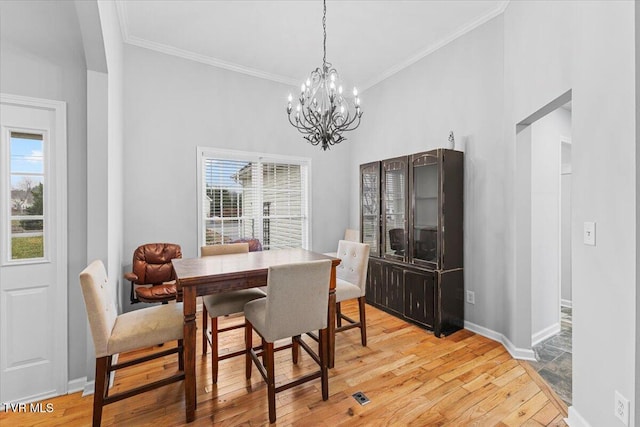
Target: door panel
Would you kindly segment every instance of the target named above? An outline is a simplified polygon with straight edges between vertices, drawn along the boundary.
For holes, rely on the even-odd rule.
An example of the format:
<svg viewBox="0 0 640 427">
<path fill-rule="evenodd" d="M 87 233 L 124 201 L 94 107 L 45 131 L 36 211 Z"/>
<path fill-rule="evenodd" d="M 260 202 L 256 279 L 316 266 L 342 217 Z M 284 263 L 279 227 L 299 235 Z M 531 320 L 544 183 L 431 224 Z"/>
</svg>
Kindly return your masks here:
<svg viewBox="0 0 640 427">
<path fill-rule="evenodd" d="M 385 268 L 387 287 L 387 301 L 386 306 L 390 309 L 402 315 L 403 310 L 403 289 L 404 285 L 403 274 L 404 270 L 400 267 L 394 265 L 386 264 Z"/>
<path fill-rule="evenodd" d="M 425 273 L 418 273 L 407 271 L 405 273 L 404 302 L 405 316 L 415 321 L 433 328 L 435 317 L 435 285 L 433 273 L 423 272 Z"/>
</svg>

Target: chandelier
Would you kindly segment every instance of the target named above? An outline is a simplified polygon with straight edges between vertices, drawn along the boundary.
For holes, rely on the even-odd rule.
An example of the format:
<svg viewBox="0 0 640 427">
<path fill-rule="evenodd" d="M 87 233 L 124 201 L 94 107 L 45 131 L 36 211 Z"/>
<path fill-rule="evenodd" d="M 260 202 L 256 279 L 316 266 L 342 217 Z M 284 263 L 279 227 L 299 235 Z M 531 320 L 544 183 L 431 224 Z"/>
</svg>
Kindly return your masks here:
<svg viewBox="0 0 640 427">
<path fill-rule="evenodd" d="M 312 71 L 306 82 L 302 84 L 297 106 L 293 115 L 292 100 L 292 94 L 288 96 L 287 112 L 290 123 L 303 134 L 303 138 L 313 145 L 321 145 L 322 150 L 327 150 L 332 146 L 347 139 L 342 136 L 343 132 L 354 130 L 359 126 L 362 114 L 357 89 L 353 88 L 353 104 L 354 110 L 352 111 L 347 100 L 343 95 L 343 90 L 337 70 L 326 59 L 326 0 L 323 0 L 323 65 Z"/>
</svg>

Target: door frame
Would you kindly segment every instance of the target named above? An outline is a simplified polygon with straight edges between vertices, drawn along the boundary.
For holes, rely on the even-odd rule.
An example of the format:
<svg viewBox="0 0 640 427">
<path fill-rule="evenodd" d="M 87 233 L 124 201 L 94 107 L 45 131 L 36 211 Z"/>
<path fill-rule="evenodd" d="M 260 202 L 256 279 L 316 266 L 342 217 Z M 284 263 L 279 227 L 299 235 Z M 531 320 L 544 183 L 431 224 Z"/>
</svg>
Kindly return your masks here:
<svg viewBox="0 0 640 427">
<path fill-rule="evenodd" d="M 68 255 L 67 251 L 68 229 L 67 222 L 68 216 L 67 193 L 67 131 L 66 102 L 8 94 L 0 92 L 0 103 L 22 107 L 43 109 L 54 113 L 54 128 L 51 132 L 55 144 L 54 155 L 50 160 L 55 163 L 55 188 L 56 206 L 55 217 L 56 242 L 55 247 L 50 247 L 49 251 L 55 251 L 57 255 L 56 278 L 57 285 L 55 298 L 52 302 L 60 309 L 57 318 L 53 319 L 58 345 L 55 346 L 54 355 L 59 364 L 56 374 L 56 395 L 63 395 L 67 393 L 68 387 L 68 304 L 67 300 L 68 290 Z M 7 212 L 3 209 L 0 215 L 3 223 L 6 219 Z M 49 394 L 35 397 L 41 399 L 51 397 Z M 0 253 L 3 257 L 6 248 L 0 248 Z M 0 193 L 4 196 L 5 189 L 0 189 Z"/>
</svg>

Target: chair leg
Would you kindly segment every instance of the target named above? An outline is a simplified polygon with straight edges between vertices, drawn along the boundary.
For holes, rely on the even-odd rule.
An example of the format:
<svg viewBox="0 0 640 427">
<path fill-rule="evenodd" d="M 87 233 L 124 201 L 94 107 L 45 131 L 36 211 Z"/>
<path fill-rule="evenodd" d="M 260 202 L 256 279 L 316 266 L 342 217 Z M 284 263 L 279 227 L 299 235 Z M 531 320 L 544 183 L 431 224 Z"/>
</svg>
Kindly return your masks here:
<svg viewBox="0 0 640 427">
<path fill-rule="evenodd" d="M 206 355 L 207 351 L 208 344 L 207 339 L 208 315 L 208 313 L 205 305 L 203 304 L 202 326 L 202 356 Z"/>
<path fill-rule="evenodd" d="M 266 357 L 267 383 L 268 400 L 269 416 L 270 423 L 274 423 L 276 419 L 275 386 L 274 359 L 274 343 L 265 342 L 265 347 L 264 345 L 263 352 Z"/>
<path fill-rule="evenodd" d="M 180 371 L 184 371 L 184 353 L 182 349 L 180 352 L 179 350 L 178 357 L 179 369 Z M 178 347 L 181 347 L 183 350 L 184 348 L 184 344 L 183 339 L 179 339 L 177 343 Z"/>
<path fill-rule="evenodd" d="M 336 302 L 336 311 L 337 327 L 341 327 L 342 325 L 341 308 L 341 304 L 340 302 Z"/>
<path fill-rule="evenodd" d="M 320 359 L 321 379 L 322 397 L 324 401 L 328 400 L 328 336 L 328 329 L 324 329 L 319 331 L 319 355 Z"/>
<path fill-rule="evenodd" d="M 109 386 L 111 382 L 110 380 L 111 378 L 112 356 L 107 356 L 106 375 L 106 385 L 104 395 L 104 399 L 108 398 L 109 394 Z"/>
<path fill-rule="evenodd" d="M 266 342 L 264 338 L 261 338 L 262 350 L 263 348 L 262 357 L 262 362 L 263 366 L 266 366 L 266 353 L 265 348 Z"/>
<path fill-rule="evenodd" d="M 107 368 L 109 364 L 109 356 L 96 358 L 96 369 L 94 389 L 93 414 L 93 427 L 98 427 L 101 425 L 101 421 L 103 405 L 106 388 L 108 385 L 106 380 L 107 376 Z"/>
<path fill-rule="evenodd" d="M 365 304 L 366 300 L 364 296 L 358 297 L 359 311 L 361 335 L 361 340 L 362 346 L 367 346 L 366 325 Z"/>
<path fill-rule="evenodd" d="M 218 373 L 218 364 L 219 360 L 218 349 L 218 321 L 217 317 L 211 317 L 211 346 L 212 376 L 212 381 L 214 384 L 217 383 Z"/>
<path fill-rule="evenodd" d="M 292 358 L 293 364 L 297 364 L 298 363 L 299 351 L 299 345 L 298 340 L 302 337 L 299 335 L 292 337 Z"/>
<path fill-rule="evenodd" d="M 252 341 L 253 335 L 253 329 L 251 323 L 245 320 L 245 348 L 246 352 L 245 357 L 245 371 L 246 379 L 250 379 L 252 371 L 252 361 L 251 352 L 253 345 Z"/>
</svg>

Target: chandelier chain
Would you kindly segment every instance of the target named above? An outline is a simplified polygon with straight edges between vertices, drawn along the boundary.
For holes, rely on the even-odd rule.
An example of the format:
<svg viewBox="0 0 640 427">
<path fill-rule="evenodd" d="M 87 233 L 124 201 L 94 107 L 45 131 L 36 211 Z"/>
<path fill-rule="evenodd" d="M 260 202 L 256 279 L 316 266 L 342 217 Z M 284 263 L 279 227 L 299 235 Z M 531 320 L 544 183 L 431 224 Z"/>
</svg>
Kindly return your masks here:
<svg viewBox="0 0 640 427">
<path fill-rule="evenodd" d="M 326 67 L 326 0 L 324 0 L 323 3 L 323 67 Z"/>
<path fill-rule="evenodd" d="M 326 24 L 327 0 L 323 0 L 323 17 L 322 21 L 323 33 L 323 61 L 322 68 L 319 67 L 312 71 L 306 82 L 302 84 L 295 113 L 292 104 L 293 96 L 289 93 L 286 111 L 287 111 L 289 123 L 302 134 L 304 139 L 314 146 L 320 145 L 323 150 L 327 150 L 332 146 L 345 141 L 344 132 L 355 130 L 359 126 L 363 112 L 360 107 L 360 101 L 355 86 L 353 90 L 353 111 L 349 106 L 348 99 L 343 94 L 343 90 L 337 70 L 326 60 L 326 43 L 327 37 Z"/>
</svg>

